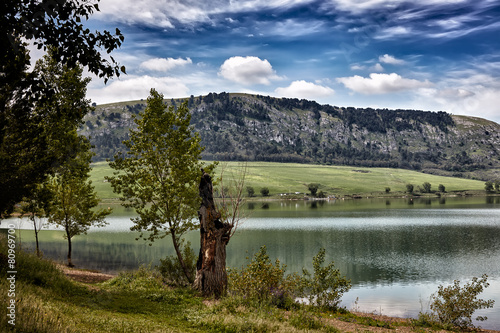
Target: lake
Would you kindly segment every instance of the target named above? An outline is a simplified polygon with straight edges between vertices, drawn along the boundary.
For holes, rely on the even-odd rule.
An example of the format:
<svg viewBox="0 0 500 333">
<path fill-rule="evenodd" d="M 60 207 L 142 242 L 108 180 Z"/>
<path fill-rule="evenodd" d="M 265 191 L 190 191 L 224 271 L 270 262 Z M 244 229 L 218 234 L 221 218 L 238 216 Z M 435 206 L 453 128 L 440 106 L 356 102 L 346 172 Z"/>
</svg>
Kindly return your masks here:
<svg viewBox="0 0 500 333">
<path fill-rule="evenodd" d="M 228 245 L 227 266 L 240 268 L 264 244 L 271 258 L 277 258 L 288 267 L 287 272 L 300 272 L 303 266 L 312 272 L 312 258 L 322 246 L 326 249 L 326 261 L 334 261 L 341 273 L 351 279 L 353 287 L 342 299 L 343 305 L 349 309 L 403 317 L 417 317 L 419 312 L 429 310 L 429 298 L 441 284 L 450 285 L 456 278 L 463 283 L 487 273 L 490 285 L 480 297 L 495 300 L 495 308 L 478 311 L 475 315 L 487 315 L 489 320 L 478 324 L 484 328 L 500 330 L 500 197 L 460 197 L 455 198 L 409 199 L 376 199 L 317 201 L 277 201 L 251 202 L 244 204 L 249 216 L 240 227 Z M 130 232 L 132 211 L 116 206 L 107 227 L 91 230 L 87 235 L 73 237 L 73 261 L 77 266 L 111 272 L 133 269 L 142 264 L 157 264 L 159 259 L 174 254 L 169 238 L 157 241 L 151 245 L 142 240 L 136 241 L 137 233 Z M 64 262 L 68 245 L 60 230 L 43 230 L 40 235 L 40 246 L 45 256 Z M 23 248 L 34 248 L 34 236 L 26 219 L 11 219 L 1 223 L 0 228 L 6 228 L 7 222 L 17 224 Z M 186 237 L 197 251 L 199 247 L 199 232 L 190 232 Z"/>
</svg>

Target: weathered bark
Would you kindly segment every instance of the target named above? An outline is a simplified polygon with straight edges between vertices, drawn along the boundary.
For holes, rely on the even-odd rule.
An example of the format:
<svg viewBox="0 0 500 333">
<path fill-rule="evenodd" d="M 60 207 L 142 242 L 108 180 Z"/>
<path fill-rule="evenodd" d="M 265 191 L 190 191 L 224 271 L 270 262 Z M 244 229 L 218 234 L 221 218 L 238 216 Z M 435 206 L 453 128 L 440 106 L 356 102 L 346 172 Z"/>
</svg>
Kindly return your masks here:
<svg viewBox="0 0 500 333">
<path fill-rule="evenodd" d="M 211 178 L 208 174 L 204 172 L 199 185 L 199 190 L 202 201 L 198 214 L 200 221 L 200 251 L 197 263 L 197 271 L 193 287 L 198 290 L 205 296 L 212 296 L 219 297 L 225 292 L 227 285 L 226 260 L 226 246 L 229 241 L 232 224 L 220 222 L 221 214 L 216 210 L 213 198 L 213 190 Z"/>
</svg>

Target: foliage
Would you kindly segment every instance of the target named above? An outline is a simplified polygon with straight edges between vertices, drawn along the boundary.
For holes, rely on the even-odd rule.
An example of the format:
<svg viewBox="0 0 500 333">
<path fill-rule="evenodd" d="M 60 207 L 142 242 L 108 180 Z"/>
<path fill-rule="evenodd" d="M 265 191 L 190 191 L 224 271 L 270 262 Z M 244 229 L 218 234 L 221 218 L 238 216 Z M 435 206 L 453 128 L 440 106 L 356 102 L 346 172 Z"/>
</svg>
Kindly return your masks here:
<svg viewBox="0 0 500 333">
<path fill-rule="evenodd" d="M 260 192 L 263 197 L 265 197 L 269 196 L 269 189 L 268 187 L 264 187 L 260 189 Z"/>
<path fill-rule="evenodd" d="M 275 304 L 280 307 L 289 307 L 294 303 L 293 298 L 301 293 L 302 283 L 302 279 L 296 274 L 291 274 L 285 275 L 286 265 L 282 265 L 277 258 L 273 265 L 267 253 L 266 246 L 262 246 L 252 259 L 246 268 L 238 269 L 228 269 L 228 292 L 232 295 L 238 295 L 243 297 L 250 301 L 254 301 Z"/>
<path fill-rule="evenodd" d="M 254 197 L 255 193 L 255 191 L 253 187 L 251 186 L 247 186 L 246 189 L 248 197 Z"/>
<path fill-rule="evenodd" d="M 463 329 L 473 328 L 472 320 L 472 316 L 475 311 L 481 309 L 492 308 L 494 304 L 494 300 L 488 300 L 478 299 L 477 297 L 485 288 L 489 286 L 487 282 L 487 275 L 483 275 L 480 279 L 474 277 L 471 282 L 467 283 L 461 288 L 460 281 L 455 280 L 453 285 L 446 287 L 439 285 L 437 294 L 432 294 L 430 308 L 434 311 L 441 324 L 454 326 Z M 488 318 L 479 316 L 475 319 L 482 322 Z"/>
<path fill-rule="evenodd" d="M 485 187 L 484 187 L 486 192 L 493 192 L 494 187 L 494 183 L 492 181 L 488 181 L 486 182 L 485 183 Z"/>
<path fill-rule="evenodd" d="M 311 194 L 311 196 L 316 196 L 319 186 L 320 185 L 316 183 L 312 183 L 308 185 L 308 188 Z"/>
<path fill-rule="evenodd" d="M 51 206 L 51 202 L 53 198 L 53 194 L 50 189 L 46 184 L 37 184 L 31 193 L 29 197 L 24 197 L 21 206 L 21 214 L 23 215 L 28 214 L 29 218 L 32 223 L 35 235 L 36 245 L 36 250 L 37 256 L 41 256 L 39 245 L 38 236 L 39 231 L 43 228 L 43 218 L 49 215 Z"/>
<path fill-rule="evenodd" d="M 75 158 L 68 161 L 58 169 L 56 176 L 48 180 L 47 185 L 52 194 L 53 198 L 48 218 L 49 223 L 61 226 L 65 232 L 65 237 L 68 241 L 68 265 L 72 267 L 71 256 L 71 238 L 80 234 L 85 234 L 91 226 L 103 227 L 107 223 L 104 218 L 112 211 L 104 209 L 95 210 L 94 208 L 99 204 L 99 199 L 89 178 L 91 156 L 90 147 L 87 141 L 81 137 L 80 150 Z"/>
<path fill-rule="evenodd" d="M 446 189 L 444 185 L 443 184 L 439 184 L 438 189 L 438 191 L 443 193 L 446 192 Z"/>
<path fill-rule="evenodd" d="M 424 182 L 422 186 L 422 189 L 423 193 L 431 193 L 431 184 L 428 182 Z"/>
<path fill-rule="evenodd" d="M 149 233 L 145 238 L 152 242 L 157 239 L 170 235 L 180 264 L 189 282 L 194 280 L 183 260 L 180 245 L 183 234 L 199 227 L 192 219 L 197 216 L 197 210 L 199 206 L 198 184 L 201 174 L 200 170 L 203 165 L 200 160 L 200 155 L 203 149 L 200 145 L 199 135 L 193 131 L 190 122 L 191 117 L 186 102 L 177 108 L 164 106 L 163 95 L 151 88 L 146 108 L 135 120 L 138 129 L 130 129 L 130 139 L 123 142 L 130 151 L 125 155 L 121 153 L 115 154 L 115 160 L 109 164 L 115 171 L 113 177 L 108 177 L 114 191 L 121 194 L 122 206 L 133 207 L 139 216 L 132 219 L 134 226 L 130 229 L 141 232 L 140 237 L 144 236 L 143 232 Z M 204 168 L 210 173 L 214 165 L 209 165 Z"/>
<path fill-rule="evenodd" d="M 410 184 L 408 184 L 407 183 L 406 188 L 407 193 L 412 194 L 413 194 L 414 189 L 414 185 Z"/>
<path fill-rule="evenodd" d="M 390 187 L 385 187 L 385 191 L 386 193 L 390 193 L 391 189 Z"/>
<path fill-rule="evenodd" d="M 313 265 L 314 273 L 313 277 L 306 269 L 303 269 L 303 273 L 305 280 L 306 293 L 308 296 L 310 304 L 323 308 L 330 308 L 337 309 L 341 300 L 342 295 L 351 288 L 351 281 L 341 276 L 339 270 L 335 268 L 334 262 L 329 263 L 327 266 L 323 266 L 325 259 L 325 250 L 323 247 L 313 259 Z"/>
<path fill-rule="evenodd" d="M 23 196 L 29 196 L 34 184 L 42 182 L 46 174 L 53 172 L 53 167 L 65 159 L 66 141 L 57 139 L 67 131 L 60 132 L 56 130 L 60 123 L 63 129 L 69 123 L 75 130 L 89 109 L 84 107 L 69 108 L 53 103 L 62 94 L 73 89 L 77 92 L 81 86 L 58 86 L 53 84 L 52 76 L 35 69 L 29 73 L 30 57 L 27 41 L 31 41 L 39 49 L 53 53 L 53 58 L 61 66 L 72 69 L 81 65 L 105 80 L 113 76 L 117 76 L 126 70 L 111 57 L 109 62 L 102 51 L 109 53 L 120 46 L 124 38 L 118 29 L 114 35 L 106 31 L 89 31 L 81 22 L 98 10 L 98 5 L 87 1 L 52 1 L 8 0 L 2 3 L 2 13 L 0 19 L 2 59 L 0 66 L 0 134 L 0 214 L 5 215 L 11 212 L 14 204 L 20 201 Z"/>
<path fill-rule="evenodd" d="M 176 256 L 168 256 L 164 259 L 160 259 L 160 263 L 157 268 L 164 278 L 167 283 L 174 286 L 186 286 L 190 284 L 185 275 L 184 271 L 179 262 Z M 180 247 L 182 250 L 182 256 L 187 268 L 192 276 L 194 276 L 196 272 L 196 263 L 198 258 L 191 247 L 191 243 L 188 241 L 185 245 L 181 244 Z"/>
</svg>

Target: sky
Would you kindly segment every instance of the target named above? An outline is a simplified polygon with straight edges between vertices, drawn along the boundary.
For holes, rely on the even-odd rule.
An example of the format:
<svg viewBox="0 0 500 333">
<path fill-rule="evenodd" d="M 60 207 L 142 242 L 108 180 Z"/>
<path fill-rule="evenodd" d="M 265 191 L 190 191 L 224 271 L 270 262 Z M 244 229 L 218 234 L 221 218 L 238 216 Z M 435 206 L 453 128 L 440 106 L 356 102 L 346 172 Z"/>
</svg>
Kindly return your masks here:
<svg viewBox="0 0 500 333">
<path fill-rule="evenodd" d="M 111 54 L 126 69 L 128 73 L 105 83 L 94 77 L 88 87 L 88 97 L 98 104 L 141 99 L 146 99 L 152 87 L 168 98 L 174 98 L 204 95 L 213 92 L 245 93 L 314 100 L 321 104 L 343 106 L 440 111 L 485 118 L 500 123 L 500 0 L 428 0 L 410 1 L 388 0 L 158 0 L 102 0 L 99 4 L 100 10 L 85 23 L 90 29 L 115 31 L 118 27 L 126 38 L 122 47 Z"/>
</svg>

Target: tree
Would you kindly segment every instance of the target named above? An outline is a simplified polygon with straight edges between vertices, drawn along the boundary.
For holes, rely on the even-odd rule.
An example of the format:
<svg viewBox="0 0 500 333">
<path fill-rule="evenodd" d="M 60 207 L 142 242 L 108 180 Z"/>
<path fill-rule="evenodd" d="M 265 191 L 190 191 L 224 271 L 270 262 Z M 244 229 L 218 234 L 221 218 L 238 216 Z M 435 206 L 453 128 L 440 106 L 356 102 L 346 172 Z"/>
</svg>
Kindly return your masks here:
<svg viewBox="0 0 500 333">
<path fill-rule="evenodd" d="M 38 257 L 42 256 L 41 255 L 39 245 L 38 235 L 43 226 L 43 222 L 42 218 L 48 216 L 50 212 L 50 207 L 52 199 L 52 193 L 48 187 L 44 184 L 38 184 L 31 194 L 29 198 L 26 197 L 23 199 L 23 203 L 21 207 L 21 214 L 28 214 L 29 218 L 33 225 L 35 235 L 36 245 L 36 252 Z"/>
<path fill-rule="evenodd" d="M 177 109 L 163 105 L 163 95 L 151 88 L 146 107 L 136 118 L 137 130 L 130 129 L 130 139 L 123 142 L 129 151 L 126 155 L 119 153 L 115 155 L 115 160 L 109 164 L 115 171 L 113 176 L 108 178 L 115 192 L 121 194 L 122 206 L 135 208 L 138 217 L 132 219 L 134 225 L 131 230 L 140 232 L 140 236 L 152 242 L 170 235 L 177 257 L 187 279 L 191 284 L 194 279 L 182 257 L 183 235 L 188 231 L 198 228 L 193 219 L 197 214 L 198 202 L 198 182 L 200 170 L 203 165 L 199 158 L 203 149 L 200 145 L 200 138 L 190 125 L 191 117 L 185 101 Z M 209 164 L 205 169 L 210 173 L 214 166 Z M 150 232 L 146 237 L 143 232 Z"/>
<path fill-rule="evenodd" d="M 269 189 L 266 187 L 262 187 L 264 188 L 261 188 L 260 192 L 263 197 L 269 196 Z"/>
<path fill-rule="evenodd" d="M 90 165 L 92 154 L 90 151 L 90 144 L 86 138 L 80 136 L 80 149 L 74 159 L 67 161 L 63 166 L 59 167 L 56 175 L 48 180 L 48 188 L 52 191 L 53 199 L 49 215 L 49 222 L 63 228 L 65 232 L 65 237 L 68 241 L 68 266 L 73 267 L 72 258 L 72 247 L 71 238 L 77 235 L 85 234 L 91 226 L 103 227 L 106 223 L 105 218 L 111 211 L 103 209 L 97 210 L 93 209 L 98 205 L 99 200 L 90 180 Z"/>
<path fill-rule="evenodd" d="M 445 191 L 445 186 L 443 184 L 439 184 L 438 189 L 438 191 L 444 193 Z"/>
<path fill-rule="evenodd" d="M 489 181 L 485 182 L 485 191 L 488 192 L 493 192 L 494 186 L 493 182 L 492 181 Z"/>
<path fill-rule="evenodd" d="M 250 197 L 254 197 L 255 193 L 255 191 L 253 187 L 249 186 L 246 187 L 246 188 L 248 196 Z"/>
<path fill-rule="evenodd" d="M 406 185 L 407 193 L 412 194 L 414 190 L 414 186 L 412 184 L 408 184 Z"/>
<path fill-rule="evenodd" d="M 494 187 L 497 192 L 500 191 L 500 179 L 496 179 L 498 180 L 495 180 L 494 185 Z"/>
<path fill-rule="evenodd" d="M 92 32 L 81 23 L 82 18 L 86 19 L 98 9 L 98 5 L 87 1 L 64 1 L 60 0 L 44 1 L 20 0 L 7 0 L 2 5 L 2 15 L 0 15 L 0 45 L 3 53 L 0 63 L 0 189 L 0 217 L 7 216 L 12 210 L 14 205 L 25 196 L 29 196 L 35 185 L 43 181 L 47 173 L 53 174 L 56 167 L 69 157 L 54 150 L 51 141 L 60 133 L 56 129 L 60 121 L 70 123 L 74 128 L 78 127 L 87 110 L 76 108 L 70 110 L 58 107 L 54 104 L 51 108 L 39 108 L 40 104 L 49 105 L 60 92 L 59 88 L 52 84 L 51 78 L 36 70 L 29 72 L 30 59 L 27 41 L 31 41 L 39 48 L 53 53 L 53 59 L 62 66 L 74 69 L 79 64 L 105 80 L 125 72 L 125 68 L 121 66 L 111 57 L 109 62 L 102 53 L 103 50 L 109 53 L 120 46 L 124 38 L 118 29 L 113 36 L 109 31 L 99 32 Z M 64 140 L 59 140 L 61 148 L 65 144 Z"/>
<path fill-rule="evenodd" d="M 319 184 L 313 183 L 312 183 L 308 185 L 308 188 L 311 194 L 311 196 L 316 196 L 317 190 L 318 192 Z"/>
<path fill-rule="evenodd" d="M 386 193 L 390 193 L 391 189 L 390 187 L 385 187 L 385 191 Z"/>
<path fill-rule="evenodd" d="M 422 186 L 423 188 L 423 192 L 426 193 L 431 193 L 431 184 L 427 182 L 424 182 Z"/>
</svg>

